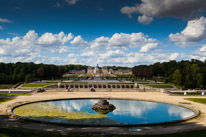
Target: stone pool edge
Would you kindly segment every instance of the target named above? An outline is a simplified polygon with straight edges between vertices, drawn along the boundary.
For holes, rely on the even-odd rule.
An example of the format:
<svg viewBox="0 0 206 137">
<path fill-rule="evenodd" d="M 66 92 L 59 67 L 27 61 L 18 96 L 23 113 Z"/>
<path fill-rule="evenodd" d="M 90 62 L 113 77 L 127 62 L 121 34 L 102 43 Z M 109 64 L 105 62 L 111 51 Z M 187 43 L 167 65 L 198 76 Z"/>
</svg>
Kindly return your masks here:
<svg viewBox="0 0 206 137">
<path fill-rule="evenodd" d="M 170 103 L 163 101 L 158 101 L 143 99 L 125 98 L 107 97 L 86 97 L 82 98 L 67 98 L 57 99 L 41 100 L 29 102 L 19 104 L 12 107 L 8 110 L 8 114 L 14 118 L 16 119 L 23 120 L 31 122 L 46 124 L 57 125 L 61 126 L 78 127 L 134 127 L 151 126 L 156 126 L 170 124 L 180 123 L 194 119 L 198 117 L 201 113 L 200 111 L 192 107 L 187 106 L 182 104 L 174 103 Z M 79 124 L 75 124 L 61 123 L 49 122 L 38 120 L 34 120 L 22 117 L 17 115 L 13 113 L 13 110 L 21 106 L 34 103 L 44 102 L 53 101 L 70 100 L 77 100 L 80 99 L 104 99 L 111 100 L 109 99 L 120 100 L 127 100 L 144 101 L 157 103 L 161 103 L 173 105 L 185 108 L 190 110 L 194 112 L 194 115 L 191 116 L 180 120 L 177 120 L 165 122 L 156 123 L 142 124 L 134 124 L 116 125 L 95 125 L 83 124 L 85 125 Z"/>
</svg>

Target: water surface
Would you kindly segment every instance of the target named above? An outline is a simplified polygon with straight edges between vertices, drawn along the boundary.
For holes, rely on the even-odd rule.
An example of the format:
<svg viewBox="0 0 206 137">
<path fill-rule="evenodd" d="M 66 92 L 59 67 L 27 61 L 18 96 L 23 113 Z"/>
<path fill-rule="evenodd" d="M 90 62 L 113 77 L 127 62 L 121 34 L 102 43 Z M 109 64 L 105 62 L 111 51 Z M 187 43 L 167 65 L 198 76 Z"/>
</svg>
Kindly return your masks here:
<svg viewBox="0 0 206 137">
<path fill-rule="evenodd" d="M 31 119 L 34 119 L 46 121 L 60 123 L 72 124 L 93 125 L 123 125 L 156 123 L 167 122 L 184 119 L 194 115 L 194 112 L 188 109 L 181 107 L 173 105 L 160 103 L 141 101 L 129 100 L 108 100 L 111 104 L 115 105 L 116 109 L 112 112 L 105 115 L 99 113 L 92 110 L 92 106 L 100 100 L 98 99 L 81 99 L 77 100 L 70 100 L 52 101 L 41 103 L 27 104 L 32 105 L 22 109 L 26 113 L 20 113 L 21 107 L 16 112 L 17 115 L 21 115 Z M 45 113 L 47 114 L 36 114 L 36 112 Z M 32 110 L 25 110 L 35 108 Z M 35 111 L 35 113 L 31 111 Z M 54 115 L 51 113 L 55 113 Z"/>
</svg>

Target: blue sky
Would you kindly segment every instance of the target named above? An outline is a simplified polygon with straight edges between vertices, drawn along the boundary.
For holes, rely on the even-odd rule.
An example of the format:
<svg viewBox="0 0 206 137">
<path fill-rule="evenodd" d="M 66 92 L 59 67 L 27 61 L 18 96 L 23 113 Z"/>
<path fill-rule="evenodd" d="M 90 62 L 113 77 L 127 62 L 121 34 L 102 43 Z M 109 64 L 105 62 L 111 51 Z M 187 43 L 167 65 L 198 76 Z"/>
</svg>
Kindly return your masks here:
<svg viewBox="0 0 206 137">
<path fill-rule="evenodd" d="M 53 64 L 79 64 L 94 65 L 98 63 L 101 65 L 113 65 L 132 66 L 142 64 L 150 64 L 158 61 L 159 62 L 175 60 L 198 59 L 204 61 L 206 58 L 206 46 L 205 41 L 206 37 L 206 20 L 205 16 L 206 2 L 203 0 L 192 0 L 188 2 L 184 0 L 131 0 L 41 0 L 1 0 L 0 9 L 0 62 L 29 62 Z"/>
</svg>

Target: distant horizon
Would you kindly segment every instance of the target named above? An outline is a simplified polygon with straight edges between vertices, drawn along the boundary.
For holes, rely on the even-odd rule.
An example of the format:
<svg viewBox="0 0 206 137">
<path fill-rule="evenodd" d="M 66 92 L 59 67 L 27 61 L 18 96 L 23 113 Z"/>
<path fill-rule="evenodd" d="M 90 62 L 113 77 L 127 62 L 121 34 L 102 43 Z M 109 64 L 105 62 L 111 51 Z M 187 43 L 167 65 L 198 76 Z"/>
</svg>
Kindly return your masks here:
<svg viewBox="0 0 206 137">
<path fill-rule="evenodd" d="M 23 0 L 19 1 L 13 0 L 2 0 L 0 7 L 0 62 L 34 62 L 38 64 L 42 63 L 59 65 L 72 64 L 82 64 L 94 66 L 100 64 L 107 66 L 115 65 L 116 66 L 127 66 L 131 67 L 137 65 L 149 65 L 158 62 L 163 62 L 171 60 L 186 60 L 197 59 L 202 61 L 206 60 L 206 0 L 192 0 L 188 1 L 182 0 L 128 0 L 98 0 Z"/>
</svg>

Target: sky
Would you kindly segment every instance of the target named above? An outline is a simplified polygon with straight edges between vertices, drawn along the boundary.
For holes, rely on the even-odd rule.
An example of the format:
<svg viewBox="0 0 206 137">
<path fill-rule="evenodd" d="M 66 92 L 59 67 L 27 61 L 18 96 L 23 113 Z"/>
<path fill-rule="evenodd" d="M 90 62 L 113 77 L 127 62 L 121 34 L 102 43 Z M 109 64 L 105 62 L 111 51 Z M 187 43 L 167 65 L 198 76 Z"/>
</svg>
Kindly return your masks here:
<svg viewBox="0 0 206 137">
<path fill-rule="evenodd" d="M 206 0 L 113 0 L 0 0 L 0 62 L 12 63 L 19 62 L 29 62 L 61 65 L 70 64 L 78 64 L 94 66 L 98 64 L 101 66 L 117 65 L 118 66 L 132 66 L 144 64 L 152 64 L 156 62 L 163 62 L 173 60 L 186 60 L 197 59 L 202 61 L 206 60 Z"/>
</svg>

